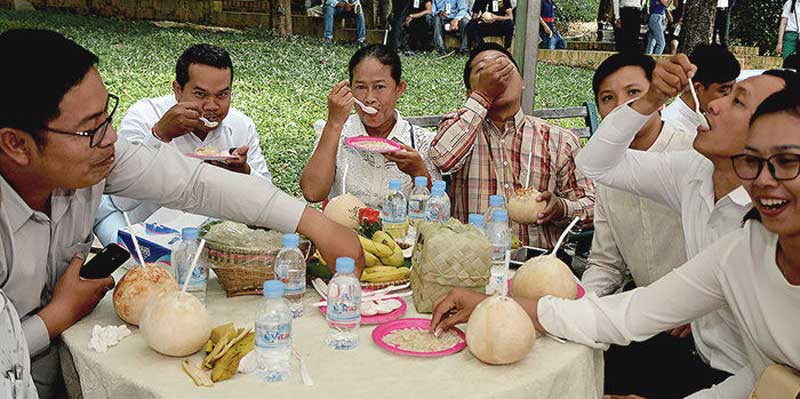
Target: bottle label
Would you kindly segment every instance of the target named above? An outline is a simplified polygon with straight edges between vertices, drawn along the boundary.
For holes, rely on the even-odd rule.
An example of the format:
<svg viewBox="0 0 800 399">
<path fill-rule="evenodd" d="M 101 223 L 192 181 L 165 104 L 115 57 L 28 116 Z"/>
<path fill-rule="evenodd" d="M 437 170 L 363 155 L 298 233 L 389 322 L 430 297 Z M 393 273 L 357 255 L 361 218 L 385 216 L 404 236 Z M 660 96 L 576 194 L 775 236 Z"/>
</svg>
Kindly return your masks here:
<svg viewBox="0 0 800 399">
<path fill-rule="evenodd" d="M 340 298 L 328 298 L 327 318 L 331 321 L 338 322 L 355 322 L 360 320 L 360 309 L 361 295 L 355 296 L 345 292 Z"/>
<path fill-rule="evenodd" d="M 189 278 L 189 288 L 195 288 L 204 286 L 207 282 L 207 267 L 204 261 L 198 260 L 198 262 Z M 178 284 L 180 285 L 184 284 L 191 265 L 189 262 L 178 269 Z"/>
<path fill-rule="evenodd" d="M 291 323 L 277 324 L 264 324 L 256 323 L 255 332 L 255 345 L 260 348 L 265 349 L 276 349 L 283 348 L 291 344 Z"/>
<path fill-rule="evenodd" d="M 284 283 L 284 295 L 289 296 L 303 294 L 305 291 L 306 286 L 305 269 L 301 270 L 290 270 L 287 264 L 275 264 L 275 277 L 279 280 Z"/>
<path fill-rule="evenodd" d="M 412 219 L 425 219 L 424 210 L 424 202 L 419 200 L 413 200 L 409 202 L 408 206 L 409 210 L 409 217 Z"/>
<path fill-rule="evenodd" d="M 492 273 L 490 277 L 489 282 L 486 287 L 485 295 L 493 295 L 497 294 L 506 295 L 507 293 L 507 279 L 505 274 L 499 274 Z"/>
<path fill-rule="evenodd" d="M 510 248 L 506 245 L 493 245 L 492 258 L 493 261 L 503 261 L 505 260 L 506 252 Z"/>
</svg>

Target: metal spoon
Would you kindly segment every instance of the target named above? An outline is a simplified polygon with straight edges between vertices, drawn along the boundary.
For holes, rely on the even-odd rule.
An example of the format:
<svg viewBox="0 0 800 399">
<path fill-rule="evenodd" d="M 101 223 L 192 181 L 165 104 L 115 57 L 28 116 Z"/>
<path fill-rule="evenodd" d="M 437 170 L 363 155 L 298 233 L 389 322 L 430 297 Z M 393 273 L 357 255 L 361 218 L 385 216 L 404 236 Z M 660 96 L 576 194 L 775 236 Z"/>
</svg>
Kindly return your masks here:
<svg viewBox="0 0 800 399">
<path fill-rule="evenodd" d="M 370 114 L 375 114 L 379 111 L 378 110 L 370 106 L 365 105 L 365 104 L 356 98 L 355 97 L 353 98 L 355 103 L 360 106 L 360 107 L 365 113 Z"/>
</svg>

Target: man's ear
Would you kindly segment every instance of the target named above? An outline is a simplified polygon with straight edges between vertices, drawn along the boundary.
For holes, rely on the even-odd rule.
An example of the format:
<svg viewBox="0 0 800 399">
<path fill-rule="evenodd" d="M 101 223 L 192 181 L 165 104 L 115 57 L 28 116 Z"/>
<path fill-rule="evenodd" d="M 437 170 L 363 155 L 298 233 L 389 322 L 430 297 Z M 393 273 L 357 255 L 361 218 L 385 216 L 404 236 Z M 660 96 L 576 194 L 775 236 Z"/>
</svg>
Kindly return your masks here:
<svg viewBox="0 0 800 399">
<path fill-rule="evenodd" d="M 177 102 L 180 102 L 180 97 L 182 92 L 182 88 L 179 83 L 176 80 L 172 83 L 174 95 Z"/>
<path fill-rule="evenodd" d="M 0 154 L 10 159 L 19 166 L 28 166 L 32 161 L 34 153 L 38 151 L 37 145 L 32 136 L 22 130 L 10 128 L 2 128 L 0 131 Z"/>
<path fill-rule="evenodd" d="M 407 83 L 405 80 L 401 80 L 398 86 L 397 87 L 397 96 L 398 98 L 403 96 L 407 89 Z"/>
</svg>

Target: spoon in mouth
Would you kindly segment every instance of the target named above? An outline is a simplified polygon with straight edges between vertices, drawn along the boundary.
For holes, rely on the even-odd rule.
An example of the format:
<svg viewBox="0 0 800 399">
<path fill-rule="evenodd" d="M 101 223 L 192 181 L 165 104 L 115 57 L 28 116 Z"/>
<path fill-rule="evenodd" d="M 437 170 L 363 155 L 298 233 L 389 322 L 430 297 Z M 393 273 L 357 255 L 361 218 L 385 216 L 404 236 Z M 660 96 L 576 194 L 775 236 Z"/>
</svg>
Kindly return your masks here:
<svg viewBox="0 0 800 399">
<path fill-rule="evenodd" d="M 696 123 L 701 126 L 705 129 L 710 129 L 707 119 L 700 109 L 700 105 L 699 100 L 697 95 L 691 78 L 689 78 L 689 86 L 692 97 L 695 104 Z"/>
<path fill-rule="evenodd" d="M 199 117 L 199 120 L 203 122 L 206 127 L 211 128 L 218 126 L 218 122 L 214 121 L 210 121 L 204 117 L 200 116 L 202 117 Z"/>
<path fill-rule="evenodd" d="M 365 104 L 356 98 L 354 96 L 354 101 L 365 113 L 370 114 L 375 114 L 379 111 L 373 107 L 365 105 Z"/>
</svg>

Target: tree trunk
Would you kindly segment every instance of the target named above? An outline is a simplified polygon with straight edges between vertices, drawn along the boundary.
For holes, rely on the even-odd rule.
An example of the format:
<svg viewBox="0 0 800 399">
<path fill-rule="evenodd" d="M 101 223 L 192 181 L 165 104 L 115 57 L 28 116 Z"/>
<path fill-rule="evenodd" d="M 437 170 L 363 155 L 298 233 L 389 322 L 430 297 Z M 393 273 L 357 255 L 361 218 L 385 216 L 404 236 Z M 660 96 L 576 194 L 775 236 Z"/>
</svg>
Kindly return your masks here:
<svg viewBox="0 0 800 399">
<path fill-rule="evenodd" d="M 685 3 L 684 20 L 678 52 L 687 54 L 691 54 L 695 47 L 701 44 L 706 44 L 710 43 L 713 30 L 717 0 L 692 0 Z"/>
<path fill-rule="evenodd" d="M 278 15 L 278 31 L 281 36 L 285 37 L 293 34 L 292 22 L 291 9 L 291 0 L 278 0 L 277 2 L 278 6 L 276 10 L 276 14 Z"/>
</svg>

